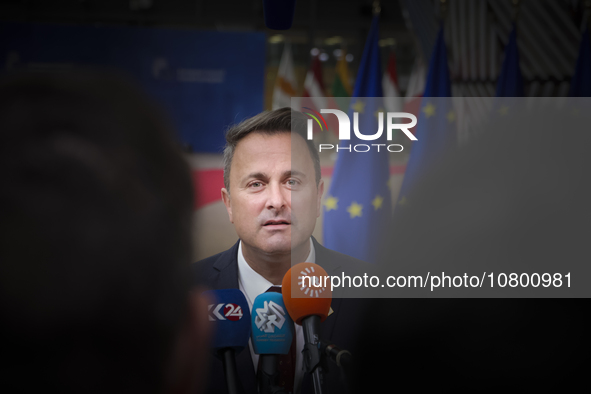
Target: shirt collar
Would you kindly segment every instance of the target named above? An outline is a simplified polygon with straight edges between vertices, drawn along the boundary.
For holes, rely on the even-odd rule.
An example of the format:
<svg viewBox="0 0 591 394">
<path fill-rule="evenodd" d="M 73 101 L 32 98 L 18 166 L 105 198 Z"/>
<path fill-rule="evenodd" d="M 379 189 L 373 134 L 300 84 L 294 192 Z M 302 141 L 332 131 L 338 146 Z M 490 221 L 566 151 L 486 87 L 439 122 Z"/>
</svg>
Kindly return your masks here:
<svg viewBox="0 0 591 394">
<path fill-rule="evenodd" d="M 238 274 L 241 287 L 248 301 L 251 308 L 254 301 L 257 296 L 267 291 L 269 287 L 274 286 L 273 284 L 251 268 L 244 258 L 242 248 L 242 241 L 240 241 L 237 255 L 238 263 Z M 315 249 L 311 237 L 310 240 L 310 252 L 305 262 L 315 263 Z"/>
</svg>

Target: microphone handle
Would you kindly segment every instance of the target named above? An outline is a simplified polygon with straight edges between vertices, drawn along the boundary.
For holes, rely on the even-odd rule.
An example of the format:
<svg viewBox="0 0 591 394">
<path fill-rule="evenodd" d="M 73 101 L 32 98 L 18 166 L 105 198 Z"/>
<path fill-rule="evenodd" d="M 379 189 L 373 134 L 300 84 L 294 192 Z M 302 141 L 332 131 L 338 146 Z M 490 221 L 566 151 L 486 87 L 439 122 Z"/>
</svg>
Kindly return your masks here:
<svg viewBox="0 0 591 394">
<path fill-rule="evenodd" d="M 231 348 L 221 349 L 223 364 L 224 372 L 226 377 L 226 381 L 228 392 L 230 394 L 238 394 L 243 392 L 239 383 L 239 379 L 237 371 L 234 349 Z"/>
<path fill-rule="evenodd" d="M 322 353 L 326 354 L 330 360 L 331 360 L 343 369 L 348 370 L 352 369 L 353 360 L 350 352 L 346 350 L 340 348 L 335 345 L 322 340 L 320 346 Z"/>
<path fill-rule="evenodd" d="M 304 365 L 306 372 L 312 373 L 314 389 L 315 394 L 322 394 L 323 378 L 323 371 L 320 363 L 321 359 L 321 355 L 319 347 L 320 317 L 315 315 L 306 317 L 302 321 L 302 328 L 303 326 L 305 345 L 303 351 L 304 361 Z"/>
<path fill-rule="evenodd" d="M 262 394 L 287 394 L 285 390 L 278 385 L 279 379 L 279 372 L 278 368 L 279 354 L 261 354 L 258 374 L 260 387 L 258 391 Z"/>
<path fill-rule="evenodd" d="M 352 387 L 350 380 L 349 373 L 354 371 L 353 360 L 350 352 L 346 350 L 340 348 L 335 345 L 323 340 L 321 340 L 320 346 L 321 352 L 325 355 L 336 364 L 339 368 L 340 375 L 341 381 L 345 388 L 345 393 L 350 393 L 349 387 Z"/>
</svg>

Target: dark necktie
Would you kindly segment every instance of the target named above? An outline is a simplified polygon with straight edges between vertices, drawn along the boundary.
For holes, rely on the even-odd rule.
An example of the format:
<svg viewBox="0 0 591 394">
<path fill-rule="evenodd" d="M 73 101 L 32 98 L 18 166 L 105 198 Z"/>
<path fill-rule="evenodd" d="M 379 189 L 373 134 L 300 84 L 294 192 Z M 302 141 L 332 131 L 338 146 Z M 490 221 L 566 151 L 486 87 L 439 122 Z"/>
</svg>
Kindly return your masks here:
<svg viewBox="0 0 591 394">
<path fill-rule="evenodd" d="M 293 336 L 291 346 L 288 354 L 283 354 L 279 355 L 279 363 L 278 367 L 279 373 L 279 384 L 287 393 L 293 393 L 294 389 L 296 359 L 296 338 L 295 325 L 293 328 Z M 277 286 L 272 286 L 265 292 L 274 292 L 281 293 L 281 287 Z M 259 366 L 258 370 L 260 370 L 260 360 L 259 362 Z"/>
</svg>

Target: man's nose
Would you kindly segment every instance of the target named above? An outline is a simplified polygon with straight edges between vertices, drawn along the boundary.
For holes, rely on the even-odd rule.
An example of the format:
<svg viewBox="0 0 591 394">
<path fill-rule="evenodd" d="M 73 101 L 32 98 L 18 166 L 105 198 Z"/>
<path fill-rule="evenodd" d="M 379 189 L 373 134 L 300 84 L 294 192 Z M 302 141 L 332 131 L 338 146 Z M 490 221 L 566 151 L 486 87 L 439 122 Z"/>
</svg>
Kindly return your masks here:
<svg viewBox="0 0 591 394">
<path fill-rule="evenodd" d="M 285 193 L 288 193 L 288 190 L 284 188 L 280 185 L 276 183 L 273 183 L 268 186 L 267 191 L 268 192 L 267 199 L 266 208 L 269 209 L 282 210 L 286 205 L 287 201 Z"/>
</svg>

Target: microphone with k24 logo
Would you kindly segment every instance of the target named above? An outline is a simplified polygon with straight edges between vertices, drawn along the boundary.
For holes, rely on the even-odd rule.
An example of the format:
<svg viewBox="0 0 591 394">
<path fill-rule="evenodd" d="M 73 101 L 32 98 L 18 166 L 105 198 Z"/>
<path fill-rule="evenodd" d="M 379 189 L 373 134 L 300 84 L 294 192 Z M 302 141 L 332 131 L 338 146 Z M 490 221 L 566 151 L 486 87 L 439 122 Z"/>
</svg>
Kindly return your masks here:
<svg viewBox="0 0 591 394">
<path fill-rule="evenodd" d="M 236 365 L 235 355 L 240 353 L 248 344 L 250 336 L 250 315 L 248 303 L 243 293 L 237 289 L 224 289 L 220 290 L 211 290 L 204 293 L 216 301 L 208 306 L 209 312 L 209 320 L 214 326 L 213 350 L 215 355 L 222 360 L 228 392 L 232 394 L 243 392 L 237 372 Z"/>
<path fill-rule="evenodd" d="M 269 292 L 258 295 L 253 303 L 252 314 L 252 341 L 254 352 L 260 355 L 259 368 L 259 389 L 261 394 L 277 394 L 286 392 L 278 386 L 279 372 L 277 367 L 280 354 L 288 354 L 291 346 L 294 334 L 293 329 L 293 322 L 285 308 L 283 298 L 280 293 L 272 292 Z"/>
<path fill-rule="evenodd" d="M 332 293 L 330 288 L 322 285 L 327 275 L 326 271 L 318 265 L 310 263 L 300 263 L 291 267 L 284 277 L 282 283 L 282 293 L 287 310 L 294 321 L 303 327 L 305 343 L 303 351 L 305 371 L 313 375 L 314 390 L 316 394 L 322 394 L 323 373 L 321 363 L 321 354 L 319 346 L 320 323 L 326 319 L 329 313 L 332 299 Z"/>
</svg>

